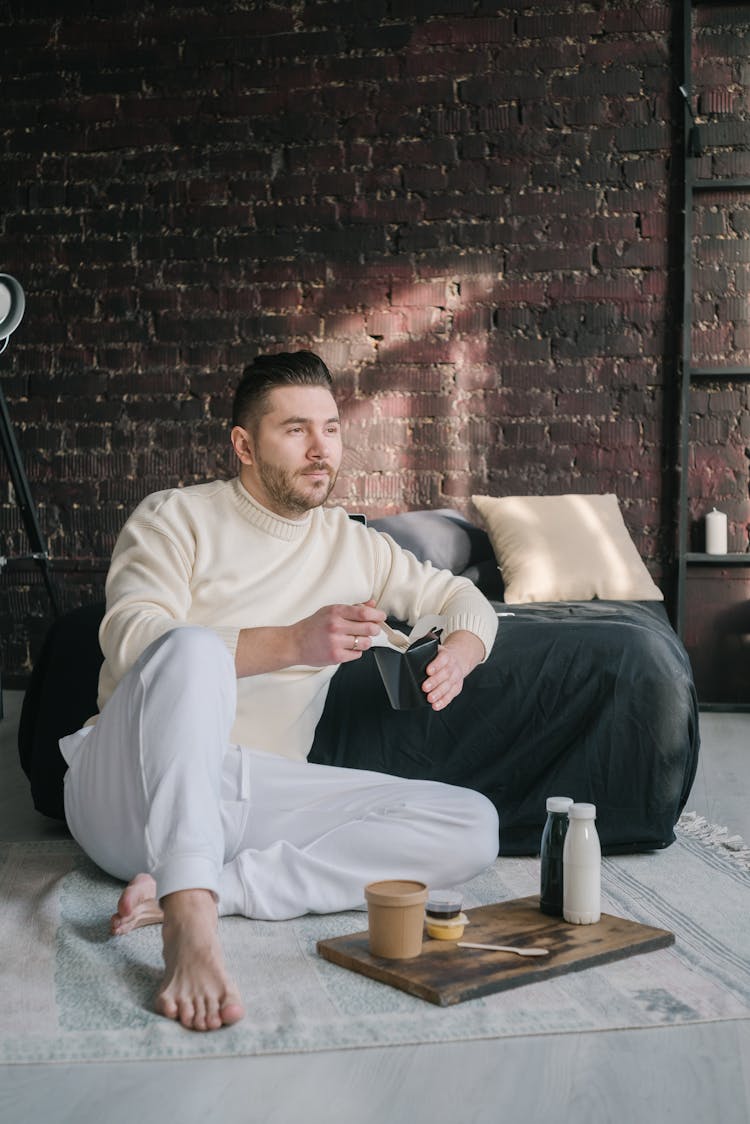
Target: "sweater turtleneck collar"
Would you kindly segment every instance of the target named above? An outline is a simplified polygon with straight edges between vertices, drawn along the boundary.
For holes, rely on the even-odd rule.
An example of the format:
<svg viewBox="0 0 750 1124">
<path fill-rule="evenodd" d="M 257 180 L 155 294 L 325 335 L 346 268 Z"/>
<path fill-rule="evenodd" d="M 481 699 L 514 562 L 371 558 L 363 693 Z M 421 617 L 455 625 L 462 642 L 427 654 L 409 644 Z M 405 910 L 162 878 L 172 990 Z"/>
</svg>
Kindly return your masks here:
<svg viewBox="0 0 750 1124">
<path fill-rule="evenodd" d="M 248 521 L 259 529 L 277 538 L 287 541 L 295 541 L 304 537 L 308 532 L 314 511 L 309 510 L 299 519 L 289 519 L 276 514 L 259 503 L 248 491 L 237 476 L 231 482 L 235 501 L 240 511 Z"/>
</svg>

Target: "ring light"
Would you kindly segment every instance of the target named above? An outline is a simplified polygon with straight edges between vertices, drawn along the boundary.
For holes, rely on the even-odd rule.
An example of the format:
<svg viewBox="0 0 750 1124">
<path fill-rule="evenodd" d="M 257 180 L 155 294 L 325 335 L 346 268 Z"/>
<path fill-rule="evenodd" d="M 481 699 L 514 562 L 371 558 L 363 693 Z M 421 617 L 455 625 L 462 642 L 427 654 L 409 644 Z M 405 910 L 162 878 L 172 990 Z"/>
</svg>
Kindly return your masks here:
<svg viewBox="0 0 750 1124">
<path fill-rule="evenodd" d="M 8 274 L 0 274 L 0 352 L 7 346 L 8 338 L 21 322 L 25 308 L 25 299 L 23 289 L 17 280 Z"/>
</svg>

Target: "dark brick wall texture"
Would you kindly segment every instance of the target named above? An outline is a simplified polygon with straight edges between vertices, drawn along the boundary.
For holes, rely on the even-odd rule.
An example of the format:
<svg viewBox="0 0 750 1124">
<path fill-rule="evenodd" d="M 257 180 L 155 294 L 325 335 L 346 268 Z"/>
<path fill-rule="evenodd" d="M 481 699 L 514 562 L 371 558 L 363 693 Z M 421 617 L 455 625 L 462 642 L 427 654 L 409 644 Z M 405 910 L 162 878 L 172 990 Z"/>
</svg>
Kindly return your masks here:
<svg viewBox="0 0 750 1124">
<path fill-rule="evenodd" d="M 110 551 L 126 515 L 145 493 L 233 472 L 227 426 L 232 387 L 246 362 L 262 351 L 310 347 L 327 359 L 338 381 L 347 450 L 336 500 L 370 515 L 449 505 L 468 513 L 471 493 L 518 494 L 613 491 L 619 496 L 629 529 L 654 576 L 669 588 L 674 548 L 681 107 L 674 5 L 661 1 L 398 0 L 207 3 L 6 0 L 0 4 L 3 105 L 0 189 L 1 270 L 17 276 L 27 293 L 26 317 L 0 362 L 0 374 L 66 607 L 99 597 Z M 695 352 L 713 363 L 749 361 L 750 204 L 739 194 L 702 197 L 696 224 Z M 749 6 L 709 6 L 696 15 L 694 109 L 704 127 L 703 174 L 748 174 Z M 742 383 L 702 387 L 692 397 L 691 510 L 697 528 L 714 502 L 730 511 L 733 548 L 747 548 L 750 400 Z M 4 465 L 0 467 L 0 553 L 13 558 L 0 578 L 0 627 L 5 683 L 21 683 L 50 617 L 44 589 L 34 568 L 18 560 L 28 546 Z"/>
</svg>

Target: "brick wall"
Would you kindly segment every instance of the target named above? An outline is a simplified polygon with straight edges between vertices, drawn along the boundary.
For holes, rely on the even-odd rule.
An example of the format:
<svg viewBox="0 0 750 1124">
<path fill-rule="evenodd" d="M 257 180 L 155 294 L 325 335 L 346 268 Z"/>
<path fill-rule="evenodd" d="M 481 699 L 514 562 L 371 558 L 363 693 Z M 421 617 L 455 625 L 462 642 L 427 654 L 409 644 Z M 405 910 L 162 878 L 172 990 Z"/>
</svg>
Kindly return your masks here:
<svg viewBox="0 0 750 1124">
<path fill-rule="evenodd" d="M 638 547 L 658 580 L 667 582 L 674 538 L 673 481 L 676 262 L 670 244 L 679 107 L 670 67 L 672 6 L 664 0 L 560 4 L 559 0 L 398 0 L 151 4 L 137 0 L 116 13 L 103 1 L 6 0 L 0 12 L 5 115 L 0 162 L 0 269 L 19 277 L 27 294 L 27 314 L 1 361 L 0 373 L 66 606 L 97 597 L 117 531 L 137 500 L 150 491 L 232 472 L 227 425 L 231 388 L 245 363 L 259 351 L 310 347 L 325 357 L 338 381 L 348 449 L 336 499 L 372 515 L 419 507 L 453 506 L 468 512 L 471 493 L 617 492 Z M 46 622 L 47 604 L 37 574 L 14 562 L 0 579 L 0 630 L 5 671 L 22 678 Z M 25 534 L 2 467 L 0 471 L 0 554 L 25 553 Z M 721 443 L 727 425 L 747 425 L 743 393 L 706 408 L 706 446 Z M 724 71 L 706 55 L 700 109 L 718 120 Z M 708 319 L 705 334 L 722 346 L 722 328 Z M 713 43 L 715 60 L 730 51 L 727 34 Z M 730 158 L 738 138 L 726 136 L 721 150 Z M 749 330 L 740 308 L 738 342 Z"/>
</svg>

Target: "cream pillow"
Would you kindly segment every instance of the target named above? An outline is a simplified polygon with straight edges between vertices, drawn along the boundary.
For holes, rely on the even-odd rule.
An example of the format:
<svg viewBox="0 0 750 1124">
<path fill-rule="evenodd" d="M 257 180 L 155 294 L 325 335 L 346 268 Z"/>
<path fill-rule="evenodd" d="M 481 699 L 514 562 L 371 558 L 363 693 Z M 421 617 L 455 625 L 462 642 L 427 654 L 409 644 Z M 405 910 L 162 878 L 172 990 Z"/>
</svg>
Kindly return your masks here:
<svg viewBox="0 0 750 1124">
<path fill-rule="evenodd" d="M 593 495 L 568 494 L 557 496 L 511 496 L 505 497 L 473 496 L 472 500 L 486 526 L 505 585 L 505 602 L 517 604 L 552 601 L 615 600 L 663 600 L 663 595 L 651 578 L 625 526 L 615 494 Z"/>
</svg>

